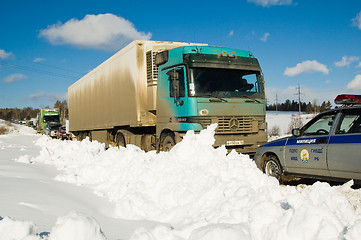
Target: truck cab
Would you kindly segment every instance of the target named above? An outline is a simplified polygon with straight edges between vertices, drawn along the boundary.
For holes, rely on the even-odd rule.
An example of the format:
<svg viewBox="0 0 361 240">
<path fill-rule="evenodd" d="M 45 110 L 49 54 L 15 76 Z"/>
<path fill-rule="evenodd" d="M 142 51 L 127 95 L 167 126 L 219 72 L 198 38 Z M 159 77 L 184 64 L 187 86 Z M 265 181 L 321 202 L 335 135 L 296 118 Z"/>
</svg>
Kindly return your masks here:
<svg viewBox="0 0 361 240">
<path fill-rule="evenodd" d="M 155 61 L 158 66 L 157 101 L 157 118 L 156 131 L 159 141 L 159 148 L 166 151 L 182 139 L 187 130 L 199 131 L 214 123 L 218 124 L 215 136 L 215 148 L 224 144 L 228 150 L 234 149 L 239 152 L 253 154 L 259 146 L 267 141 L 265 117 L 265 104 L 264 81 L 260 66 L 256 58 L 249 51 L 208 46 L 184 46 L 165 51 L 156 55 Z"/>
</svg>

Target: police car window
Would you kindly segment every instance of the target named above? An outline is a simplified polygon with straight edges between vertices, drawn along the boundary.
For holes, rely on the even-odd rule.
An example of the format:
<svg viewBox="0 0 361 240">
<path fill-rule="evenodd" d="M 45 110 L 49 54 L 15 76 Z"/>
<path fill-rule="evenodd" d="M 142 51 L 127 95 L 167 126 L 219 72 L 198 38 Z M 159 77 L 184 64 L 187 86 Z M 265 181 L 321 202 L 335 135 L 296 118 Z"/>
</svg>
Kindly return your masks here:
<svg viewBox="0 0 361 240">
<path fill-rule="evenodd" d="M 361 133 L 361 118 L 360 114 L 354 113 L 347 113 L 343 115 L 339 128 L 337 129 L 336 134 L 358 133 Z"/>
<path fill-rule="evenodd" d="M 316 120 L 316 121 L 309 126 L 303 131 L 303 135 L 326 135 L 330 132 L 332 125 L 334 121 L 335 115 L 333 114 L 331 115 L 325 115 Z"/>
</svg>

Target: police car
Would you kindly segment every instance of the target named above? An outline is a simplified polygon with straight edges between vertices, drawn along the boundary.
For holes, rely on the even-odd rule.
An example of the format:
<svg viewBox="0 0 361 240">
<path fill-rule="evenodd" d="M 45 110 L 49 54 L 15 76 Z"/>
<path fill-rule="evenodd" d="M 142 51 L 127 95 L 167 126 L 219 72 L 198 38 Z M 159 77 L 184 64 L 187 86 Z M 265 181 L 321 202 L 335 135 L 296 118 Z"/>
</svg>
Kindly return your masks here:
<svg viewBox="0 0 361 240">
<path fill-rule="evenodd" d="M 353 179 L 359 182 L 361 181 L 361 95 L 349 95 L 343 94 L 338 96 L 334 99 L 336 104 L 342 104 L 342 107 L 324 112 L 318 115 L 301 128 L 292 130 L 292 136 L 270 142 L 260 147 L 255 156 L 255 161 L 257 165 L 265 174 L 275 177 L 281 182 L 289 176 L 305 178 L 311 178 L 342 181 Z"/>
</svg>

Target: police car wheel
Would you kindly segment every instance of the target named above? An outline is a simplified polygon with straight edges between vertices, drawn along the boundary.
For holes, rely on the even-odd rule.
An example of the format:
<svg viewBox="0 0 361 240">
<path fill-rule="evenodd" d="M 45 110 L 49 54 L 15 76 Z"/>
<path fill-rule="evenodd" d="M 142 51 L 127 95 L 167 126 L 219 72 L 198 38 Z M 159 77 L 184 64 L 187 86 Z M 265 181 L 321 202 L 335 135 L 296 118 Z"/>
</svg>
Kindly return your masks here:
<svg viewBox="0 0 361 240">
<path fill-rule="evenodd" d="M 281 165 L 280 164 L 276 156 L 272 155 L 270 155 L 266 157 L 266 158 L 263 170 L 266 175 L 269 176 L 275 177 L 278 181 L 281 181 L 282 171 Z"/>
</svg>

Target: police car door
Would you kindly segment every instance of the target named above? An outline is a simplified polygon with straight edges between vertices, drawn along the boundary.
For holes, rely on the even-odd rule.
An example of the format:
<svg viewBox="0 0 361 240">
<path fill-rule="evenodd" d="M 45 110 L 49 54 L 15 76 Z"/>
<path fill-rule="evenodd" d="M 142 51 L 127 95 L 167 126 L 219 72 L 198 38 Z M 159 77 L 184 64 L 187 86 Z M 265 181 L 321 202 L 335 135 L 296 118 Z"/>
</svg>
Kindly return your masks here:
<svg viewBox="0 0 361 240">
<path fill-rule="evenodd" d="M 336 114 L 336 112 L 330 111 L 319 115 L 313 119 L 301 129 L 301 135 L 298 137 L 291 137 L 287 142 L 285 148 L 285 169 L 290 172 L 308 175 L 316 175 L 329 176 L 329 174 L 326 157 L 327 151 L 327 144 L 329 140 L 329 135 L 331 131 Z"/>
<path fill-rule="evenodd" d="M 332 177 L 352 179 L 361 179 L 361 108 L 350 108 L 348 109 L 343 109 L 340 118 L 339 123 L 336 128 L 335 133 L 330 139 L 327 152 L 329 169 Z"/>
</svg>

